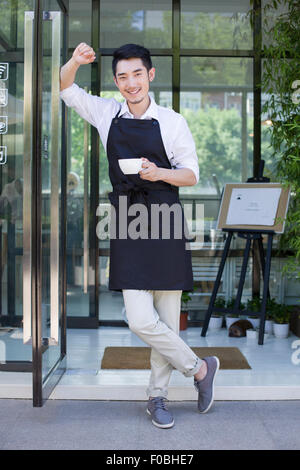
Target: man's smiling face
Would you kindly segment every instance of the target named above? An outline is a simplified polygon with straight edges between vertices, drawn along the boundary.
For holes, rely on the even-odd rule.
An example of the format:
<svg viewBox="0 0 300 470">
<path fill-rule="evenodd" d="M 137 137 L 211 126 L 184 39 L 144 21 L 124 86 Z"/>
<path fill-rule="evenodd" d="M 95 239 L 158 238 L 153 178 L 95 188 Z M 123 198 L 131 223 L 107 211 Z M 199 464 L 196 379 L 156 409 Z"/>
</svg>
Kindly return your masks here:
<svg viewBox="0 0 300 470">
<path fill-rule="evenodd" d="M 121 60 L 117 63 L 116 70 L 116 75 L 114 78 L 115 83 L 123 97 L 131 104 L 138 104 L 147 99 L 149 90 L 149 84 L 154 78 L 156 69 L 152 68 L 148 71 L 140 58 L 131 58 L 129 59 Z"/>
</svg>

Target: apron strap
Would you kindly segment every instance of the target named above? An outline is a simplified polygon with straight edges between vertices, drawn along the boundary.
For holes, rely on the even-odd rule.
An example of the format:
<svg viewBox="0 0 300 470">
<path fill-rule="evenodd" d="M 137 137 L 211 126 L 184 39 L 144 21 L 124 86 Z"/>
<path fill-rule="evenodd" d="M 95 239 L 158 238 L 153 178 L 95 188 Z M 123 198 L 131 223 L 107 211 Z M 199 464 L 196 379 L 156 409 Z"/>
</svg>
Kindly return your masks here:
<svg viewBox="0 0 300 470">
<path fill-rule="evenodd" d="M 119 114 L 121 110 L 122 106 L 120 104 L 120 107 L 117 113 L 114 117 L 113 119 L 117 119 L 119 116 Z"/>
</svg>

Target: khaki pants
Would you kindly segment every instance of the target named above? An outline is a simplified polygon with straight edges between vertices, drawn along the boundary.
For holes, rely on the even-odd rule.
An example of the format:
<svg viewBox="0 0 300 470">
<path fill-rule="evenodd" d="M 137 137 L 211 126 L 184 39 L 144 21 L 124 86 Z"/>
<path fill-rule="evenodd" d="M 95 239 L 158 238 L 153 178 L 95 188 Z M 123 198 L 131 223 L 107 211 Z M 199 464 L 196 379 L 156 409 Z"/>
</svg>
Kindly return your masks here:
<svg viewBox="0 0 300 470">
<path fill-rule="evenodd" d="M 168 392 L 168 386 L 173 368 L 177 369 L 187 377 L 195 375 L 200 369 L 202 362 L 179 336 L 179 325 L 182 291 L 133 290 L 129 289 L 123 289 L 123 295 L 126 312 L 130 330 L 138 336 L 146 343 L 151 346 L 151 372 L 149 385 L 146 392 L 150 397 L 162 396 L 166 397 Z"/>
</svg>

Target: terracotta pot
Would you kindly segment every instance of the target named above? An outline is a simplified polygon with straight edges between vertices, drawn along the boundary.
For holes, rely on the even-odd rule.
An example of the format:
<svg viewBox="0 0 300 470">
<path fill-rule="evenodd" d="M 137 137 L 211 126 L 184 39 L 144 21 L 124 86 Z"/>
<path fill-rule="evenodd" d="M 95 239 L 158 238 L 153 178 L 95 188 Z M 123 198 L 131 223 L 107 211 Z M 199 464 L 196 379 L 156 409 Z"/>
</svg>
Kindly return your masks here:
<svg viewBox="0 0 300 470">
<path fill-rule="evenodd" d="M 187 329 L 188 319 L 188 312 L 181 312 L 180 315 L 180 331 L 185 330 Z"/>
</svg>

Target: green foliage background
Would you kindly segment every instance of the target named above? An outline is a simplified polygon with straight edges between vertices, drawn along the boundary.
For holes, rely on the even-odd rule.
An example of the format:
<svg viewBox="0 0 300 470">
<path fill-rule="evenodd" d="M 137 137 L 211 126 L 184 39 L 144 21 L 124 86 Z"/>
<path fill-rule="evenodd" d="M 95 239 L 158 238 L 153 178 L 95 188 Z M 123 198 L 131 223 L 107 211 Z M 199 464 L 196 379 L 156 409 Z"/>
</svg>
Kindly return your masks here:
<svg viewBox="0 0 300 470">
<path fill-rule="evenodd" d="M 300 279 L 300 98 L 300 7 L 300 3 L 292 0 L 273 0 L 266 5 L 263 11 L 264 18 L 263 25 L 264 38 L 268 38 L 268 43 L 263 44 L 264 64 L 262 82 L 262 90 L 267 96 L 263 109 L 273 123 L 269 128 L 272 151 L 271 157 L 276 164 L 275 171 L 276 178 L 291 189 L 291 198 L 286 221 L 285 232 L 280 241 L 280 248 L 293 250 L 293 255 L 289 257 L 288 262 L 284 268 L 284 273 L 293 278 Z M 294 92 L 293 83 L 298 89 L 298 99 Z"/>
</svg>

